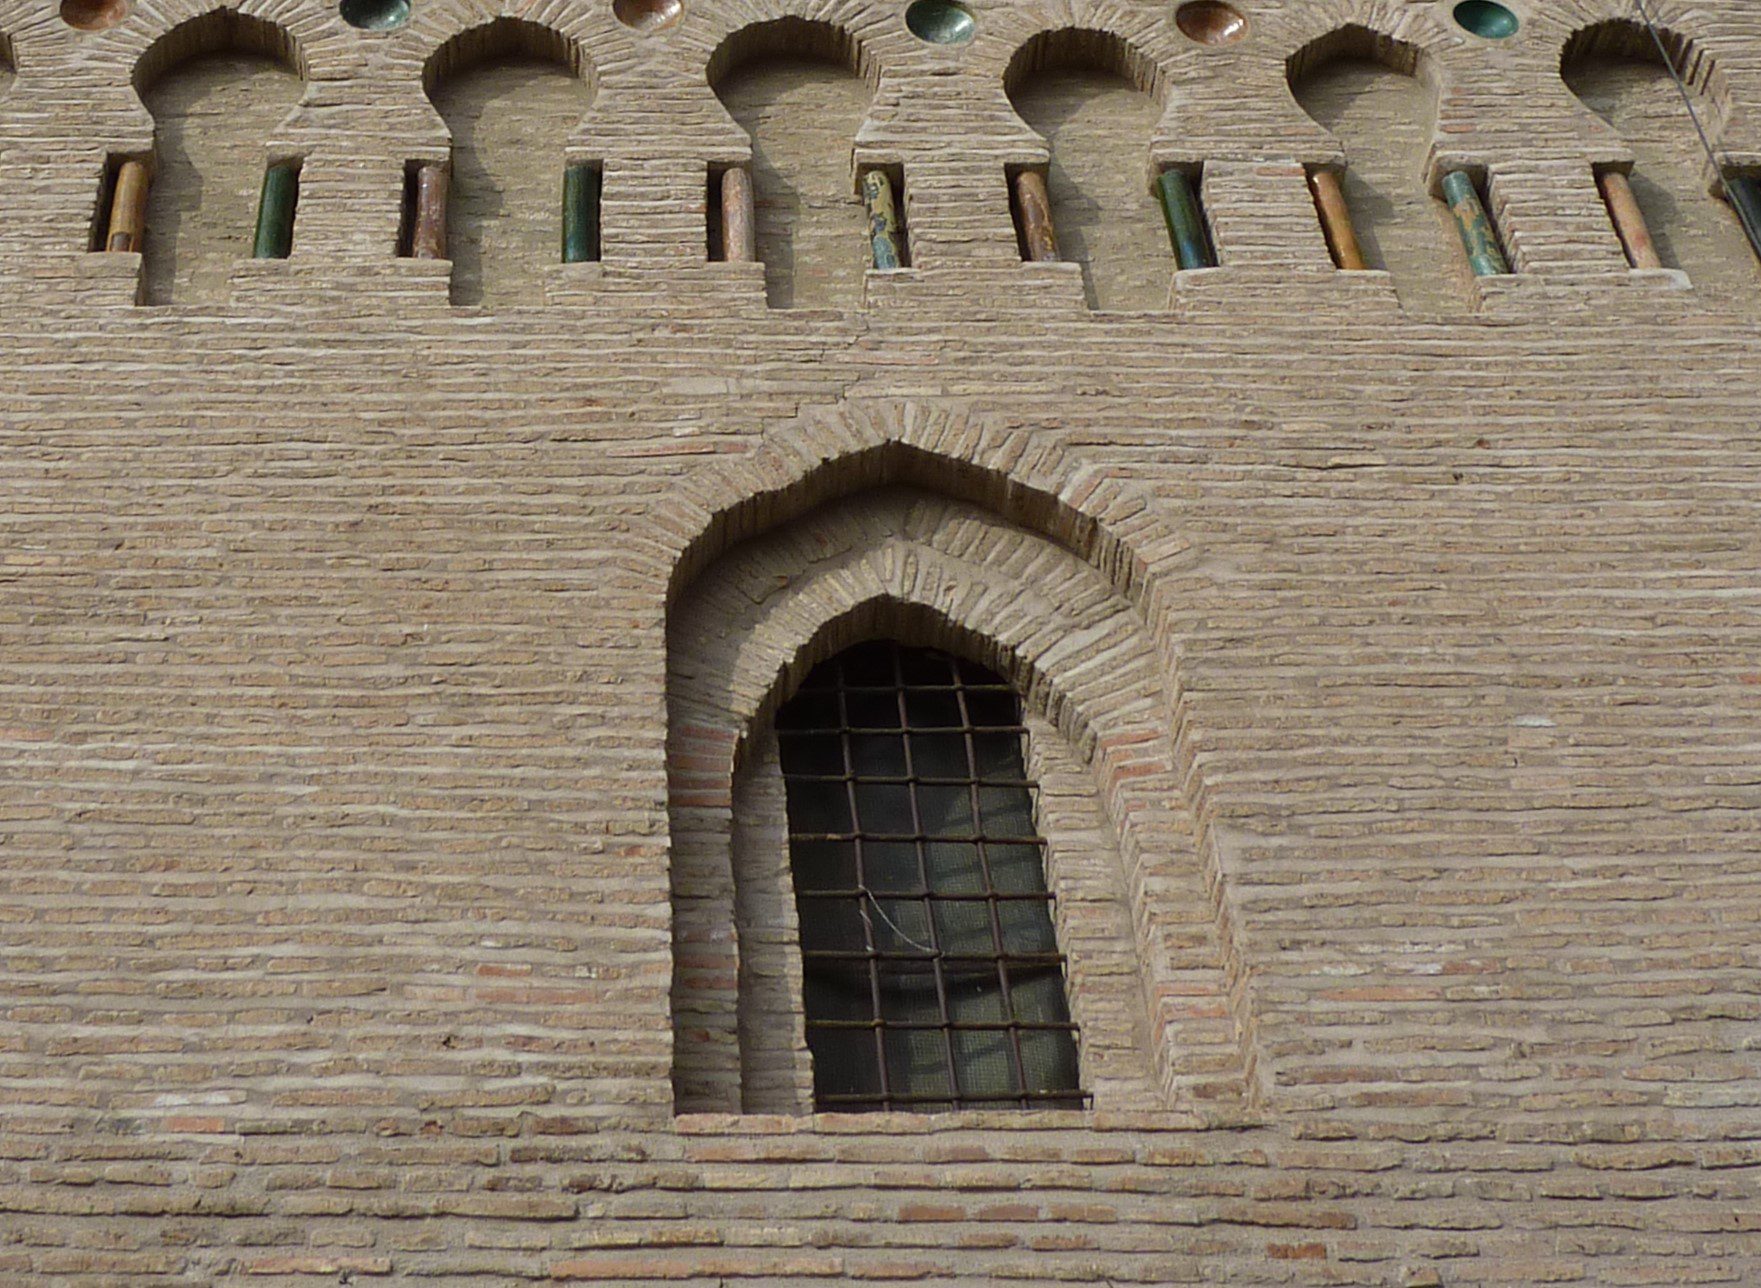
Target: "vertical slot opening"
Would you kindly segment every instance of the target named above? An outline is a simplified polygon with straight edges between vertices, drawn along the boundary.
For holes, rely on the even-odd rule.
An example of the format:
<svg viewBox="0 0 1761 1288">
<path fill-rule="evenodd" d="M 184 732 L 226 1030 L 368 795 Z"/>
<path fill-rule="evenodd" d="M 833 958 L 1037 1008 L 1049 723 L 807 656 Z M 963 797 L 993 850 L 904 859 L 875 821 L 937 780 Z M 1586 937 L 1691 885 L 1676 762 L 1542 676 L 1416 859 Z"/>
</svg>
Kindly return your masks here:
<svg viewBox="0 0 1761 1288">
<path fill-rule="evenodd" d="M 707 257 L 710 262 L 725 262 L 728 258 L 725 242 L 725 215 L 723 207 L 723 185 L 728 166 L 711 164 L 708 168 L 705 195 L 706 221 L 706 247 Z"/>
<path fill-rule="evenodd" d="M 1157 178 L 1156 189 L 1179 270 L 1187 270 L 1217 267 L 1218 261 L 1202 194 L 1203 173 L 1202 165 L 1168 167 Z"/>
<path fill-rule="evenodd" d="M 265 172 L 260 198 L 256 231 L 253 247 L 253 257 L 260 259 L 286 259 L 291 253 L 302 159 L 294 158 L 271 163 Z"/>
<path fill-rule="evenodd" d="M 1010 208 L 1019 253 L 1024 262 L 1058 262 L 1061 258 L 1058 247 L 1048 186 L 1046 166 L 1009 165 L 1005 169 Z"/>
<path fill-rule="evenodd" d="M 711 264 L 727 263 L 727 223 L 726 198 L 721 192 L 728 172 L 734 166 L 715 166 L 711 164 L 707 187 L 703 191 L 703 206 L 704 214 L 703 231 Z"/>
<path fill-rule="evenodd" d="M 123 158 L 111 154 L 107 159 L 101 173 L 88 235 L 88 252 L 100 252 L 107 249 L 114 195 L 118 176 Z"/>
<path fill-rule="evenodd" d="M 603 172 L 601 162 L 592 161 L 568 165 L 565 171 L 564 182 L 562 257 L 564 263 L 598 262 L 602 254 L 602 218 Z"/>
<path fill-rule="evenodd" d="M 709 259 L 716 262 L 754 262 L 758 261 L 755 193 L 751 169 L 744 165 L 720 165 L 710 167 L 706 200 Z"/>
<path fill-rule="evenodd" d="M 1729 172 L 1724 175 L 1725 196 L 1737 213 L 1752 250 L 1761 259 L 1761 172 Z"/>
<path fill-rule="evenodd" d="M 863 168 L 858 177 L 858 188 L 868 217 L 868 237 L 872 268 L 877 271 L 890 271 L 911 267 L 905 181 L 902 163 L 885 163 Z"/>
<path fill-rule="evenodd" d="M 403 168 L 400 215 L 395 254 L 401 258 L 412 257 L 417 211 L 417 190 L 420 162 L 406 161 Z"/>
</svg>

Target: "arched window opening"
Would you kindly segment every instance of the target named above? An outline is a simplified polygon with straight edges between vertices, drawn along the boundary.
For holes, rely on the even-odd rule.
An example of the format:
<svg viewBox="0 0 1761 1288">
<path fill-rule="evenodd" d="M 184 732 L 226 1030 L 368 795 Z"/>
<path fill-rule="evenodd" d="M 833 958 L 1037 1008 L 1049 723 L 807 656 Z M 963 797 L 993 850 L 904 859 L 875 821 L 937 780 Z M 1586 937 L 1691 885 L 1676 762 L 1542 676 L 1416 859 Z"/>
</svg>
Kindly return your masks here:
<svg viewBox="0 0 1761 1288">
<path fill-rule="evenodd" d="M 989 669 L 936 650 L 875 641 L 854 646 L 816 667 L 775 718 L 787 801 L 789 848 L 801 935 L 805 1028 L 813 1063 L 815 1107 L 828 1111 L 1081 1107 L 1076 1038 L 1065 991 L 1065 960 L 1055 937 L 1032 783 L 1024 759 L 1025 726 L 1015 690 Z"/>
<path fill-rule="evenodd" d="M 1446 208 L 1426 190 L 1426 171 L 1435 119 L 1436 93 L 1424 76 L 1420 52 L 1413 46 L 1350 25 L 1306 47 L 1289 61 L 1288 74 L 1291 91 L 1302 108 L 1344 146 L 1346 165 L 1339 179 L 1365 266 L 1389 272 L 1398 297 L 1410 312 L 1438 312 L 1454 308 L 1466 286 L 1467 268 Z"/>
<path fill-rule="evenodd" d="M 265 195 L 265 175 L 270 141 L 300 100 L 303 88 L 296 51 L 282 29 L 238 15 L 218 13 L 176 29 L 146 52 L 136 70 L 135 80 L 154 123 L 154 151 L 139 240 L 144 259 L 141 297 L 145 303 L 221 302 L 227 298 L 231 271 L 238 260 L 251 257 L 257 240 L 259 209 Z M 286 232 L 291 236 L 292 196 L 286 196 Z"/>
<path fill-rule="evenodd" d="M 796 19 L 785 19 L 744 29 L 719 48 L 708 66 L 710 83 L 726 110 L 751 137 L 752 249 L 765 266 L 766 300 L 776 308 L 854 308 L 862 303 L 864 274 L 872 264 L 869 221 L 853 175 L 852 154 L 855 138 L 869 110 L 872 92 L 858 48 L 833 26 Z"/>
<path fill-rule="evenodd" d="M 1097 310 L 1151 310 L 1167 307 L 1172 262 L 1167 231 L 1151 185 L 1150 146 L 1162 110 L 1158 99 L 1159 81 L 1154 65 L 1114 35 L 1081 28 L 1042 33 L 1016 53 L 1005 76 L 1005 87 L 1019 116 L 1045 139 L 1051 153 L 1046 185 L 1060 259 L 1081 264 L 1088 303 Z"/>
<path fill-rule="evenodd" d="M 12 41 L 6 34 L 0 32 L 0 99 L 4 99 L 11 88 L 15 77 L 16 64 Z"/>
<path fill-rule="evenodd" d="M 1684 270 L 1702 295 L 1735 303 L 1752 299 L 1761 271 L 1733 209 L 1709 193 L 1706 159 L 1689 114 L 1649 31 L 1634 21 L 1609 21 L 1576 33 L 1562 53 L 1561 75 L 1576 97 L 1611 126 L 1631 150 L 1634 160 L 1627 182 L 1662 267 Z M 1665 49 L 1695 96 L 1702 124 L 1715 132 L 1721 116 L 1707 91 L 1717 73 L 1713 64 L 1676 35 L 1662 32 Z"/>
<path fill-rule="evenodd" d="M 539 24 L 504 18 L 458 36 L 431 58 L 427 69 L 428 95 L 448 127 L 452 142 L 450 182 L 447 186 L 444 244 L 452 263 L 451 296 L 453 304 L 507 307 L 541 303 L 546 266 L 564 260 L 597 257 L 597 171 L 578 170 L 573 179 L 578 192 L 566 192 L 566 146 L 591 105 L 594 91 L 575 48 L 559 34 Z M 566 245 L 565 222 L 581 223 L 593 224 L 575 228 L 577 246 Z M 593 197 L 590 207 L 569 197 Z"/>
<path fill-rule="evenodd" d="M 1226 1014 L 1172 1017 L 1159 1010 L 1166 987 L 1225 996 L 1224 975 L 1192 953 L 1223 952 L 1221 939 L 1185 939 L 1145 901 L 1178 888 L 1188 908 L 1208 906 L 1199 864 L 1178 858 L 1198 833 L 1184 805 L 1162 706 L 1165 685 L 1137 610 L 1083 554 L 1099 535 L 1080 518 L 1070 530 L 1033 500 L 1016 520 L 938 490 L 962 473 L 959 461 L 925 453 L 853 453 L 801 483 L 820 503 L 756 532 L 732 509 L 716 528 L 716 554 L 684 553 L 668 612 L 668 768 L 673 950 L 673 1100 L 678 1113 L 1033 1105 L 1153 1108 L 1217 1084 L 1214 1055 L 1237 1038 Z M 923 468 L 927 486 L 887 481 L 886 471 Z M 1034 495 L 1019 490 L 998 500 L 1013 507 Z"/>
</svg>

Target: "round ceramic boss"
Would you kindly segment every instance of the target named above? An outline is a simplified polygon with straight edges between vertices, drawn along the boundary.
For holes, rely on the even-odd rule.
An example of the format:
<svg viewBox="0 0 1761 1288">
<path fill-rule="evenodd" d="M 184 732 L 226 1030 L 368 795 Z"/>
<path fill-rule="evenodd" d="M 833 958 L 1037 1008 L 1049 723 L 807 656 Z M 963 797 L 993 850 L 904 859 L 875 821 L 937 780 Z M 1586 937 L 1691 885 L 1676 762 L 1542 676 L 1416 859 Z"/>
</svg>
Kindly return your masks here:
<svg viewBox="0 0 1761 1288">
<path fill-rule="evenodd" d="M 1516 13 L 1496 0 L 1461 0 L 1452 9 L 1452 17 L 1458 26 L 1476 36 L 1491 40 L 1505 39 L 1516 34 L 1521 24 Z"/>
<path fill-rule="evenodd" d="M 905 13 L 906 24 L 911 33 L 925 42 L 946 45 L 959 45 L 969 43 L 976 35 L 976 19 L 970 10 L 956 0 L 914 0 Z"/>
</svg>

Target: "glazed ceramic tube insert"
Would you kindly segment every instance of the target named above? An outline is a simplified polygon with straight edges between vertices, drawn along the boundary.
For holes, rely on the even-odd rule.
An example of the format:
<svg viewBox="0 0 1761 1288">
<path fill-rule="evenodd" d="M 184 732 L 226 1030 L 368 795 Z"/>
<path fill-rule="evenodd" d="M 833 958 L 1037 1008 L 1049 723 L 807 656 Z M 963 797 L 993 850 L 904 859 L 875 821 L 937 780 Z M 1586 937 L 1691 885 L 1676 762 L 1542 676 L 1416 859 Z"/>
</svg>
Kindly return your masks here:
<svg viewBox="0 0 1761 1288">
<path fill-rule="evenodd" d="M 1761 176 L 1747 175 L 1726 176 L 1726 186 L 1730 201 L 1736 210 L 1751 244 L 1757 255 L 1761 257 Z"/>
<path fill-rule="evenodd" d="M 1455 170 L 1445 174 L 1442 183 L 1443 193 L 1474 276 L 1495 276 L 1509 273 L 1509 266 L 1500 247 L 1495 229 L 1472 178 L 1466 171 Z"/>
<path fill-rule="evenodd" d="M 1215 267 L 1217 263 L 1197 191 L 1190 176 L 1181 169 L 1168 169 L 1158 177 L 1157 191 L 1179 268 L 1183 270 Z"/>
<path fill-rule="evenodd" d="M 877 270 L 895 270 L 904 267 L 904 238 L 892 181 L 883 170 L 870 169 L 863 172 L 860 178 L 860 190 L 868 217 L 869 239 L 873 267 Z"/>
<path fill-rule="evenodd" d="M 730 167 L 721 173 L 719 183 L 721 256 L 727 262 L 753 262 L 756 258 L 755 199 L 750 171 L 745 167 Z"/>
<path fill-rule="evenodd" d="M 1038 170 L 1023 169 L 1014 173 L 1012 185 L 1015 209 L 1026 259 L 1032 262 L 1055 262 L 1060 258 L 1056 240 L 1051 207 L 1045 174 Z"/>
<path fill-rule="evenodd" d="M 146 162 L 138 160 L 123 161 L 117 172 L 108 218 L 108 226 L 104 249 L 111 252 L 139 252 L 142 248 L 150 172 Z"/>
<path fill-rule="evenodd" d="M 1631 266 L 1636 269 L 1657 269 L 1663 267 L 1642 211 L 1638 204 L 1627 175 L 1619 171 L 1605 170 L 1597 174 L 1597 183 L 1614 227 Z"/>
<path fill-rule="evenodd" d="M 417 168 L 415 180 L 415 208 L 411 237 L 410 252 L 413 257 L 427 259 L 445 259 L 447 255 L 447 208 L 450 184 L 449 171 L 443 163 L 427 162 Z"/>
<path fill-rule="evenodd" d="M 271 165 L 265 172 L 260 198 L 253 250 L 254 258 L 287 258 L 291 251 L 295 213 L 298 196 L 299 163 L 290 161 Z"/>
<path fill-rule="evenodd" d="M 1345 197 L 1339 172 L 1329 168 L 1316 167 L 1309 170 L 1308 181 L 1328 248 L 1337 267 L 1342 270 L 1363 271 L 1367 265 L 1355 232 L 1350 210 Z"/>
<path fill-rule="evenodd" d="M 565 170 L 563 208 L 562 257 L 564 263 L 592 261 L 600 258 L 600 234 L 602 175 L 598 167 L 589 162 L 570 166 Z"/>
</svg>

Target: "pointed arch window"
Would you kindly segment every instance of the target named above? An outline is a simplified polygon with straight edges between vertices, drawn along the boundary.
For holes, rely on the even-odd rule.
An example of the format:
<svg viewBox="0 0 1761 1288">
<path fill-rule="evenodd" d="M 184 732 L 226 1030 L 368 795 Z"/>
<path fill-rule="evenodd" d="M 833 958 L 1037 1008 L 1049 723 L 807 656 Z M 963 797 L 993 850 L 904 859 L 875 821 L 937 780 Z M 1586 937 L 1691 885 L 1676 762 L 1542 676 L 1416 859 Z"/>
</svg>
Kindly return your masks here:
<svg viewBox="0 0 1761 1288">
<path fill-rule="evenodd" d="M 806 1035 L 813 1059 L 815 1105 L 822 1110 L 932 1110 L 981 1107 L 1080 1108 L 1086 1103 L 1047 884 L 1018 696 L 994 671 L 936 650 L 874 640 L 848 649 L 814 669 L 775 719 L 787 802 L 789 854 L 801 930 Z"/>
</svg>

